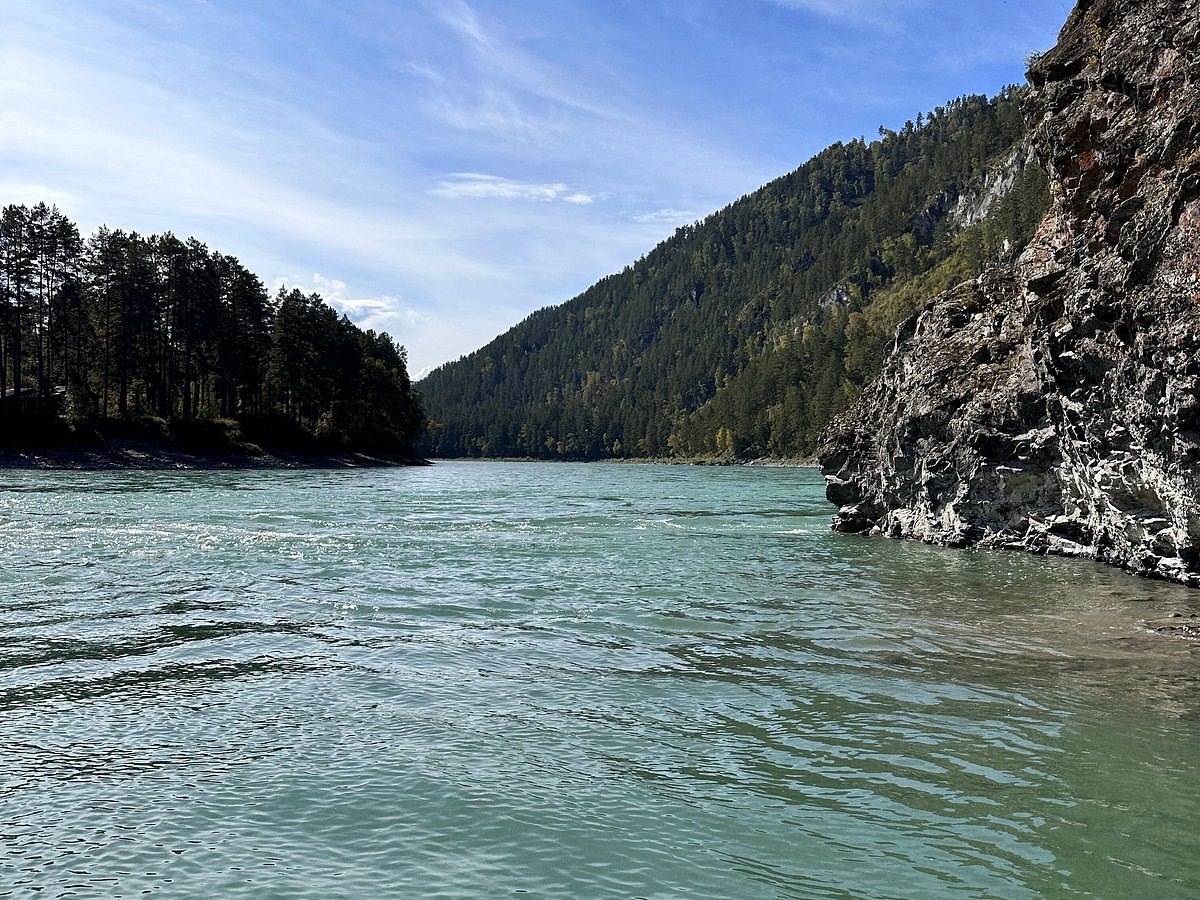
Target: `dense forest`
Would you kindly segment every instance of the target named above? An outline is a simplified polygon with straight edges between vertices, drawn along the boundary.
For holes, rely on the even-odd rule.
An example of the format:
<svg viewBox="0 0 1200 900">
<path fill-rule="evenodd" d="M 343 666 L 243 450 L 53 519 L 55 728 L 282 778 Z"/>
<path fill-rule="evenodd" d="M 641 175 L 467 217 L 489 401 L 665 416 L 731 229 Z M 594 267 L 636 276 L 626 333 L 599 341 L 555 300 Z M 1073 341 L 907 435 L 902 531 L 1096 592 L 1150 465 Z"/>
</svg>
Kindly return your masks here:
<svg viewBox="0 0 1200 900">
<path fill-rule="evenodd" d="M 856 398 L 864 383 L 877 373 L 896 326 L 936 294 L 981 272 L 989 263 L 1027 242 L 1049 203 L 1046 176 L 1026 152 L 1025 129 L 1019 106 L 1022 89 L 1009 88 L 995 98 L 963 97 L 869 143 L 862 139 L 834 145 L 791 173 L 692 226 L 684 227 L 642 259 L 565 304 L 540 310 L 480 350 L 434 371 L 420 384 L 431 419 L 424 450 L 434 456 L 502 456 L 575 459 L 675 457 L 808 457 L 820 428 Z"/>
<path fill-rule="evenodd" d="M 274 296 L 236 258 L 212 251 L 195 239 L 182 240 L 170 234 L 148 236 L 103 227 L 85 239 L 71 221 L 54 207 L 7 205 L 0 214 L 0 446 L 30 446 L 114 437 L 142 438 L 199 450 L 229 449 L 253 452 L 258 444 L 304 452 L 355 450 L 405 457 L 425 421 L 419 399 L 410 386 L 405 351 L 386 334 L 363 331 L 317 296 L 282 289 Z"/>
</svg>

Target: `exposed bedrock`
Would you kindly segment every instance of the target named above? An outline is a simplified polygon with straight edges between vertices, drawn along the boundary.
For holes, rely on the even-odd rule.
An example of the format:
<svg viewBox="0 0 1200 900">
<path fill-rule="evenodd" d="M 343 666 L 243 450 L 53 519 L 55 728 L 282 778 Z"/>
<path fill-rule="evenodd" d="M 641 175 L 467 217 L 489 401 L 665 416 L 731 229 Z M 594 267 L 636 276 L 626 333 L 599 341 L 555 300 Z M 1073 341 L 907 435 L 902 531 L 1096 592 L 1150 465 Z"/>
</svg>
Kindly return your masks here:
<svg viewBox="0 0 1200 900">
<path fill-rule="evenodd" d="M 831 500 L 840 507 L 834 528 L 961 546 L 1005 547 L 1096 558 L 1138 572 L 1200 587 L 1200 52 L 1200 0 L 1084 0 L 1073 10 L 1056 46 L 1033 66 L 1027 108 L 1033 146 L 1052 179 L 1053 209 L 1021 256 L 941 296 L 900 328 L 885 368 L 858 403 L 826 429 L 819 455 Z"/>
</svg>

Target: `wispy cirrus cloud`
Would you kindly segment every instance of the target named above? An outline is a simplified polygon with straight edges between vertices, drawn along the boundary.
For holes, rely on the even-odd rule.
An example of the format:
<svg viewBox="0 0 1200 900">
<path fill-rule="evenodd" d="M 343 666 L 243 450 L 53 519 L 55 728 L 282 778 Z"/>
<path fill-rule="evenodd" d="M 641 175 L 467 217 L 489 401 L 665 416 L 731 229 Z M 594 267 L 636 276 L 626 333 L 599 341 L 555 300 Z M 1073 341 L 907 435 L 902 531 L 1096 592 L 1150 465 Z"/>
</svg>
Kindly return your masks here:
<svg viewBox="0 0 1200 900">
<path fill-rule="evenodd" d="M 584 92 L 569 88 L 572 82 L 567 73 L 523 50 L 488 27 L 473 7 L 463 0 L 438 0 L 438 12 L 443 22 L 461 37 L 472 51 L 482 74 L 503 82 L 525 93 L 579 112 L 612 120 L 630 121 L 634 118 L 619 108 L 595 101 Z"/>
<path fill-rule="evenodd" d="M 427 111 L 443 124 L 466 132 L 480 132 L 533 145 L 545 146 L 561 137 L 565 130 L 562 124 L 529 112 L 510 91 L 491 85 L 465 87 L 442 82 L 442 89 L 428 102 Z"/>
<path fill-rule="evenodd" d="M 436 84 L 445 84 L 448 80 L 446 75 L 429 65 L 416 61 L 408 61 L 394 67 L 400 72 L 417 77 Z"/>
<path fill-rule="evenodd" d="M 570 192 L 566 183 L 540 183 L 517 180 L 477 173 L 457 173 L 441 181 L 438 187 L 429 192 L 437 196 L 458 200 L 521 200 L 547 202 L 560 201 L 577 205 L 588 205 L 596 199 L 591 195 L 580 192 Z"/>
<path fill-rule="evenodd" d="M 643 224 L 684 224 L 696 221 L 699 217 L 696 213 L 669 208 L 665 208 L 656 211 L 637 214 L 633 217 L 636 222 Z"/>
<path fill-rule="evenodd" d="M 867 28 L 899 25 L 915 11 L 930 6 L 929 0 L 765 0 L 772 4 Z"/>
</svg>

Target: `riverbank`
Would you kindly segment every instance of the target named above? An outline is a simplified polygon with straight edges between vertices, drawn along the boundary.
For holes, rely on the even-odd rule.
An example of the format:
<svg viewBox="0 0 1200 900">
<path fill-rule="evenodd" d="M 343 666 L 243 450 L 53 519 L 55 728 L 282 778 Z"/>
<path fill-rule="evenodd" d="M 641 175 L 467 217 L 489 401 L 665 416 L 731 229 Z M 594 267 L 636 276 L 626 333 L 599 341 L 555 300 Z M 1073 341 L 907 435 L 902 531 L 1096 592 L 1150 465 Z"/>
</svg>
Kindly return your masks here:
<svg viewBox="0 0 1200 900">
<path fill-rule="evenodd" d="M 688 457 L 610 458 L 591 460 L 556 459 L 548 460 L 528 457 L 438 457 L 433 460 L 495 462 L 544 462 L 559 463 L 581 462 L 594 463 L 676 465 L 689 466 L 728 467 L 789 468 L 815 469 L 820 468 L 815 461 L 775 458 L 735 459 L 716 457 Z"/>
<path fill-rule="evenodd" d="M 0 449 L 0 469 L 89 470 L 144 470 L 307 469 L 370 468 L 431 465 L 430 461 L 417 458 L 375 456 L 361 453 L 303 454 L 264 451 L 253 455 L 233 453 L 190 453 L 172 449 L 153 443 L 133 441 L 110 441 L 101 446 L 84 446 L 34 450 L 14 449 Z"/>
</svg>

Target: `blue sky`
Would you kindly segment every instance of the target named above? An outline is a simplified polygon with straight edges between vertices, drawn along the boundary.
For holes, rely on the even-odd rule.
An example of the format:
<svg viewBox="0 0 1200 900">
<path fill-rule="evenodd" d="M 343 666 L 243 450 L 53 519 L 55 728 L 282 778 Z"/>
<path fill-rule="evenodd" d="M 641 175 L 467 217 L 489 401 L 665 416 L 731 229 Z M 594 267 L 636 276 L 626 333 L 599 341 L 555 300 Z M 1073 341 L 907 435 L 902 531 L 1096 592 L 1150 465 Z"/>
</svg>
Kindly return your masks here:
<svg viewBox="0 0 1200 900">
<path fill-rule="evenodd" d="M 386 330 L 408 347 L 414 374 L 474 350 L 539 307 L 565 300 L 631 262 L 673 231 L 792 169 L 832 142 L 875 133 L 964 93 L 991 93 L 1022 79 L 1026 53 L 1049 48 L 1073 3 L 1061 0 L 394 0 L 0 0 L 0 203 L 54 202 L 87 232 L 103 223 L 145 233 L 172 231 L 237 257 L 267 282 L 318 291 L 363 326 Z"/>
</svg>

